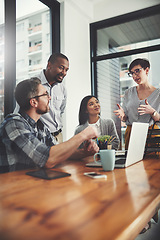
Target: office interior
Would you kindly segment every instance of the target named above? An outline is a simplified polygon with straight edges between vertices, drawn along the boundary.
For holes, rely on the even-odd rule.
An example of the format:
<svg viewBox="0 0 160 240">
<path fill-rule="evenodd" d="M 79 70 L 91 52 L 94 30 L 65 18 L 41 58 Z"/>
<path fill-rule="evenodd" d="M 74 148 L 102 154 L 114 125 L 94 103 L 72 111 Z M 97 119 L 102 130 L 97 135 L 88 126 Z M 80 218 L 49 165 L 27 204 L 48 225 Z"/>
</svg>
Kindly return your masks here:
<svg viewBox="0 0 160 240">
<path fill-rule="evenodd" d="M 1 30 L 0 57 L 1 107 L 1 120 L 14 109 L 15 105 L 14 96 L 14 88 L 16 83 L 26 78 L 34 76 L 42 69 L 46 67 L 48 57 L 53 52 L 59 51 L 65 54 L 69 58 L 70 68 L 64 81 L 67 89 L 67 105 L 63 118 L 63 131 L 64 141 L 73 136 L 75 129 L 78 124 L 78 114 L 80 102 L 83 97 L 90 94 L 94 94 L 99 98 L 101 105 L 101 115 L 105 118 L 113 118 L 115 122 L 121 141 L 121 147 L 123 147 L 123 136 L 125 127 L 115 116 L 112 111 L 116 109 L 116 103 L 121 103 L 123 100 L 123 94 L 126 89 L 134 84 L 128 77 L 127 72 L 129 63 L 136 57 L 147 57 L 151 62 L 151 70 L 150 78 L 154 86 L 159 87 L 159 72 L 157 59 L 160 53 L 160 33 L 159 28 L 160 10 L 160 0 L 137 0 L 133 1 L 129 0 L 58 0 L 29 0 L 25 1 L 15 0 L 1 0 Z"/>
<path fill-rule="evenodd" d="M 102 109 L 101 112 L 103 118 L 113 118 L 115 122 L 121 141 L 121 147 L 123 147 L 123 137 L 125 126 L 114 116 L 113 111 L 116 107 L 116 103 L 122 103 L 123 99 L 123 94 L 126 89 L 134 84 L 128 77 L 127 73 L 128 65 L 133 58 L 140 57 L 144 57 L 149 58 L 151 65 L 151 70 L 150 79 L 155 87 L 160 87 L 159 80 L 159 63 L 158 58 L 160 54 L 160 30 L 159 26 L 160 14 L 160 0 L 63 0 L 0 0 L 0 106 L 0 123 L 8 113 L 12 112 L 15 106 L 14 95 L 14 88 L 17 83 L 22 80 L 35 75 L 42 69 L 46 67 L 48 57 L 53 52 L 59 51 L 65 54 L 69 58 L 70 68 L 64 81 L 67 89 L 67 104 L 63 118 L 63 131 L 64 141 L 73 136 L 75 129 L 78 124 L 78 114 L 80 102 L 83 97 L 90 94 L 96 94 L 100 100 Z M 136 240 L 147 239 L 146 236 L 139 236 Z"/>
</svg>

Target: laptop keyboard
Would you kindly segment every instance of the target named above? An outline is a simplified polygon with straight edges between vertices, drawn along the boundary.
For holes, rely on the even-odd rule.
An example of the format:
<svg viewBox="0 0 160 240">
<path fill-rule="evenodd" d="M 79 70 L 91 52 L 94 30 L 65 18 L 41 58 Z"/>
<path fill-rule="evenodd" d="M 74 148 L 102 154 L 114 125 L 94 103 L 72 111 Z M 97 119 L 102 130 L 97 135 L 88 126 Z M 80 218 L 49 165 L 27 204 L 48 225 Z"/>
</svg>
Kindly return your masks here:
<svg viewBox="0 0 160 240">
<path fill-rule="evenodd" d="M 127 150 L 118 150 L 116 151 L 115 152 L 115 156 L 117 157 L 121 157 L 125 156 L 125 158 L 127 154 Z"/>
<path fill-rule="evenodd" d="M 116 164 L 125 164 L 126 160 L 125 156 L 124 158 L 116 158 Z"/>
<path fill-rule="evenodd" d="M 116 159 L 116 165 L 119 164 L 125 164 L 126 160 L 127 152 L 127 150 L 119 150 L 121 151 L 116 151 L 115 157 L 116 157 L 115 161 Z"/>
</svg>

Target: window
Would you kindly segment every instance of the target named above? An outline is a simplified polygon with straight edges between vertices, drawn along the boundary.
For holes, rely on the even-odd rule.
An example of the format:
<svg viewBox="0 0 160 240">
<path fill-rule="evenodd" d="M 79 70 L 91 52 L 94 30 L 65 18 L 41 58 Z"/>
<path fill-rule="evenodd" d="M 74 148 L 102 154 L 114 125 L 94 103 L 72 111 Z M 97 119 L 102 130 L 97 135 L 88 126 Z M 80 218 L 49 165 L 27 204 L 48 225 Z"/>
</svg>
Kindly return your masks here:
<svg viewBox="0 0 160 240">
<path fill-rule="evenodd" d="M 21 32 L 21 34 L 24 30 L 24 23 L 22 22 L 23 23 L 18 23 L 17 26 L 17 32 Z"/>
<path fill-rule="evenodd" d="M 151 61 L 150 80 L 155 87 L 160 87 L 158 69 L 159 71 L 158 60 L 160 57 L 160 33 L 159 29 L 160 13 L 160 5 L 158 5 L 153 7 L 127 14 L 114 18 L 91 24 L 91 41 L 92 71 L 92 94 L 96 94 L 99 99 L 102 107 L 101 111 L 103 116 L 107 118 L 111 117 L 115 121 L 118 132 L 121 139 L 122 149 L 124 146 L 124 139 L 123 139 L 125 128 L 125 124 L 120 122 L 120 120 L 115 116 L 113 112 L 116 108 L 117 102 L 122 104 L 123 100 L 124 91 L 135 84 L 132 78 L 128 78 L 128 68 L 131 61 L 136 58 L 141 57 L 147 58 Z"/>
<path fill-rule="evenodd" d="M 16 28 L 16 39 L 21 39 L 21 42 L 17 43 L 16 55 L 17 65 L 16 78 L 18 82 L 22 80 L 31 76 L 36 76 L 46 64 L 47 59 L 46 58 L 46 50 L 49 53 L 48 58 L 51 53 L 51 48 L 47 49 L 42 47 L 46 45 L 46 40 L 45 35 L 50 33 L 50 21 L 48 20 L 47 23 L 43 16 L 47 15 L 50 20 L 50 11 L 48 7 L 39 1 L 35 0 L 30 1 L 26 0 L 22 2 L 21 0 L 17 0 L 17 5 Z M 19 48 L 22 47 L 22 41 L 23 43 L 23 49 L 26 49 L 23 52 L 23 61 L 21 52 L 19 52 Z M 49 43 L 50 48 L 50 39 L 48 39 Z M 22 69 L 19 72 L 18 69 Z M 22 71 L 23 73 L 23 79 L 22 76 Z M 25 26 L 24 28 L 21 26 Z"/>
<path fill-rule="evenodd" d="M 46 13 L 46 22 L 49 22 L 50 20 L 50 14 L 48 13 Z"/>
<path fill-rule="evenodd" d="M 2 121 L 5 116 L 13 111 L 15 106 L 14 91 L 16 83 L 26 78 L 37 75 L 42 68 L 46 66 L 46 62 L 49 56 L 53 52 L 60 52 L 60 4 L 55 0 L 25 0 L 23 1 L 19 0 L 5 1 L 5 25 L 4 22 L 4 0 L 0 0 L 0 121 Z M 4 52 L 4 43 L 7 47 Z M 5 63 L 4 59 L 8 59 Z M 8 72 L 8 65 L 10 70 Z M 3 40 L 5 35 L 5 41 Z M 47 38 L 45 37 L 49 34 Z"/>
<path fill-rule="evenodd" d="M 17 52 L 20 51 L 24 50 L 24 41 L 20 41 L 22 42 L 17 42 L 16 44 L 16 48 Z"/>
</svg>

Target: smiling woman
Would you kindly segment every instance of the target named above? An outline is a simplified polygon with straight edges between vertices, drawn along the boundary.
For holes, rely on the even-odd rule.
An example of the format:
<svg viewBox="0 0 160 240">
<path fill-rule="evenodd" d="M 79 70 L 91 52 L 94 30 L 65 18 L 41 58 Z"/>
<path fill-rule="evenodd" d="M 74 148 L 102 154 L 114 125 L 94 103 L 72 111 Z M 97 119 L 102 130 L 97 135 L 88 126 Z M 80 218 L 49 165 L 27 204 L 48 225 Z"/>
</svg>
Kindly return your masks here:
<svg viewBox="0 0 160 240">
<path fill-rule="evenodd" d="M 107 135 L 113 136 L 111 137 L 115 139 L 112 142 L 112 148 L 114 149 L 118 149 L 119 143 L 119 139 L 115 125 L 114 121 L 111 119 L 102 119 L 100 116 L 100 103 L 98 99 L 95 96 L 89 95 L 85 97 L 84 97 L 81 102 L 79 112 L 79 124 L 75 131 L 75 134 L 77 134 L 90 125 L 95 127 L 96 128 L 98 132 L 98 136 Z"/>
</svg>

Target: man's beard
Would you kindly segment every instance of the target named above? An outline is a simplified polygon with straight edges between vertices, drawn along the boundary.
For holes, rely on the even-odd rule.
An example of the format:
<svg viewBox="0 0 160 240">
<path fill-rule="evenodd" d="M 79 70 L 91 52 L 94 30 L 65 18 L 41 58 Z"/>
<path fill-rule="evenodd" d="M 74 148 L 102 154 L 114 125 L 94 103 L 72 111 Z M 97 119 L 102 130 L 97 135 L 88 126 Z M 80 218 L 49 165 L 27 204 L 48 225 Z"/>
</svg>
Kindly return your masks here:
<svg viewBox="0 0 160 240">
<path fill-rule="evenodd" d="M 49 107 L 45 107 L 47 108 L 45 110 L 37 109 L 37 113 L 42 115 L 48 112 L 49 112 Z"/>
<path fill-rule="evenodd" d="M 64 79 L 64 76 L 62 76 L 62 79 L 59 80 L 58 78 L 55 78 L 55 82 L 57 82 L 57 83 L 62 83 L 63 79 Z M 59 76 L 58 76 L 59 77 Z M 61 77 L 61 76 L 60 77 Z"/>
<path fill-rule="evenodd" d="M 57 83 L 62 83 L 62 79 L 61 81 L 57 79 L 54 81 Z"/>
</svg>

